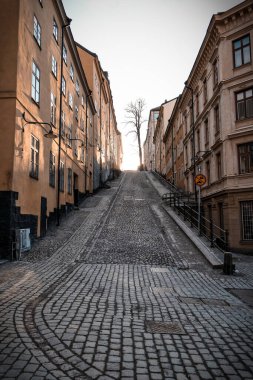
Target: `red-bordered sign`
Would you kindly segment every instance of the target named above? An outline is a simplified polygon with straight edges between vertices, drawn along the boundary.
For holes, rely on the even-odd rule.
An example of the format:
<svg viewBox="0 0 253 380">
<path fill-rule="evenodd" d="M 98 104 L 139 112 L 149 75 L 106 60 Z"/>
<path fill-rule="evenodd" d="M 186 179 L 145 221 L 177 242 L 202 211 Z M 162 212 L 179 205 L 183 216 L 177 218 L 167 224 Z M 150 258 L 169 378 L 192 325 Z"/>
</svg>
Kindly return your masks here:
<svg viewBox="0 0 253 380">
<path fill-rule="evenodd" d="M 206 183 L 206 179 L 205 175 L 201 174 L 199 174 L 195 176 L 195 184 L 198 186 L 202 186 Z"/>
</svg>

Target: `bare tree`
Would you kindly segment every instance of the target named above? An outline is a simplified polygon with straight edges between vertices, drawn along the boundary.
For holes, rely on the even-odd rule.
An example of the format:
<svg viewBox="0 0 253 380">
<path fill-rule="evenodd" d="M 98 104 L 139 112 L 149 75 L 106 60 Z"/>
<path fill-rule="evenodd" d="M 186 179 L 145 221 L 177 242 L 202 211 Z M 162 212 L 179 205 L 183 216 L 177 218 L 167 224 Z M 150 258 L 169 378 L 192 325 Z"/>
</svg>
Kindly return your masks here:
<svg viewBox="0 0 253 380">
<path fill-rule="evenodd" d="M 129 103 L 126 109 L 125 110 L 127 114 L 126 117 L 127 121 L 124 123 L 131 128 L 127 134 L 125 135 L 134 134 L 135 134 L 137 138 L 139 154 L 140 170 L 143 168 L 142 155 L 141 138 L 140 133 L 142 125 L 146 120 L 143 120 L 143 115 L 142 115 L 146 104 L 144 99 L 140 98 L 133 102 Z"/>
</svg>

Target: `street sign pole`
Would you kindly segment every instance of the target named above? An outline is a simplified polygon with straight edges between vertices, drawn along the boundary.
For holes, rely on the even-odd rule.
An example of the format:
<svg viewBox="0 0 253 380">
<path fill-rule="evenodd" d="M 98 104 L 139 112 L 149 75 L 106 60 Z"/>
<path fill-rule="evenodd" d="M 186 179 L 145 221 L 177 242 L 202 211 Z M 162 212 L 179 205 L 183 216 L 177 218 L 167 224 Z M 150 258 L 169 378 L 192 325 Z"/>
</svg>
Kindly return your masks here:
<svg viewBox="0 0 253 380">
<path fill-rule="evenodd" d="M 198 193 L 198 227 L 199 237 L 201 234 L 201 186 L 203 186 L 206 182 L 206 178 L 203 174 L 199 173 L 195 178 L 195 183 L 198 187 L 199 188 Z"/>
<path fill-rule="evenodd" d="M 201 224 L 200 226 L 201 218 L 201 213 L 200 215 L 201 211 L 200 207 L 201 203 L 201 186 L 199 186 L 198 195 L 198 227 L 199 237 L 201 234 Z"/>
</svg>

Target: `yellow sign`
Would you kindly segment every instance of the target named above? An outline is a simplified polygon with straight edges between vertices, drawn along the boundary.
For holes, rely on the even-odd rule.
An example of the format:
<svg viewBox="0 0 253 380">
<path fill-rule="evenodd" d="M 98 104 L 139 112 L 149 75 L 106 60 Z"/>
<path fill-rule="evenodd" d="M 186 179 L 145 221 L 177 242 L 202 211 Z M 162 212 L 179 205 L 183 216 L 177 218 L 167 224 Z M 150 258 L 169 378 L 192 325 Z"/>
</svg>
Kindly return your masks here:
<svg viewBox="0 0 253 380">
<path fill-rule="evenodd" d="M 205 175 L 201 174 L 199 174 L 195 176 L 195 184 L 199 186 L 203 186 L 206 182 L 206 178 Z"/>
</svg>

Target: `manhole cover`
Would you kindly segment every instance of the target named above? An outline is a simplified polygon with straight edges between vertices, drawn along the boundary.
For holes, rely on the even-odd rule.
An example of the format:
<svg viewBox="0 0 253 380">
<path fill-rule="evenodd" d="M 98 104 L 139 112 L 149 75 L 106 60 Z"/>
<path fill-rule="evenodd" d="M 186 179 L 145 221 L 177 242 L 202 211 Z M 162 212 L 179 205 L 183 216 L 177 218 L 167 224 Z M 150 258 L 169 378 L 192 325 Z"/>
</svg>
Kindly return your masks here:
<svg viewBox="0 0 253 380">
<path fill-rule="evenodd" d="M 188 304 L 203 304 L 202 300 L 201 298 L 187 297 L 180 297 L 180 301 Z"/>
<path fill-rule="evenodd" d="M 166 268 L 151 268 L 151 270 L 152 272 L 161 273 L 169 272 L 170 271 Z"/>
<path fill-rule="evenodd" d="M 225 289 L 229 292 L 238 298 L 242 301 L 246 303 L 248 306 L 253 307 L 253 289 Z"/>
<path fill-rule="evenodd" d="M 146 320 L 145 323 L 145 325 L 147 332 L 151 333 L 168 334 L 181 334 L 179 335 L 185 334 L 185 332 L 181 324 L 177 322 L 164 322 L 150 321 Z"/>
<path fill-rule="evenodd" d="M 163 294 L 170 293 L 174 292 L 174 289 L 172 288 L 167 288 L 163 287 L 165 288 L 159 287 L 150 287 L 151 292 L 153 292 L 155 294 Z"/>
<path fill-rule="evenodd" d="M 217 306 L 230 306 L 225 300 L 217 299 L 202 299 L 203 302 L 208 305 Z"/>
<path fill-rule="evenodd" d="M 230 306 L 225 300 L 217 299 L 212 299 L 189 297 L 180 297 L 180 301 L 189 304 L 204 304 L 212 306 Z"/>
</svg>

